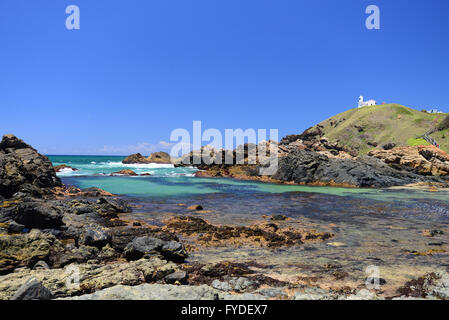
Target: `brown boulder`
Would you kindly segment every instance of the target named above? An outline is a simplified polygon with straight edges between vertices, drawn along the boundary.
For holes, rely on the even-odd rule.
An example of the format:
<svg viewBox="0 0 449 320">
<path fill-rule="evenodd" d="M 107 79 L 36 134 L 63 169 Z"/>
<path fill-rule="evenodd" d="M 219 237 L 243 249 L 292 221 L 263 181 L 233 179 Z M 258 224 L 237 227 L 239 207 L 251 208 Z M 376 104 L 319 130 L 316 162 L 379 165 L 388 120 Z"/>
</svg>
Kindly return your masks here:
<svg viewBox="0 0 449 320">
<path fill-rule="evenodd" d="M 140 164 L 149 163 L 147 159 L 142 155 L 139 153 L 135 153 L 137 154 L 133 154 L 125 158 L 122 162 L 124 164 Z"/>
<path fill-rule="evenodd" d="M 165 152 L 154 152 L 156 153 L 152 153 L 147 159 L 150 163 L 167 164 L 171 164 L 171 158 L 169 154 Z"/>
<path fill-rule="evenodd" d="M 151 154 L 148 158 L 144 157 L 143 155 L 139 153 L 133 154 L 125 158 L 122 162 L 124 164 L 146 164 L 150 163 L 165 164 L 172 164 L 171 159 L 169 154 L 164 152 L 156 152 Z"/>
<path fill-rule="evenodd" d="M 133 171 L 129 169 L 124 169 L 126 170 L 121 170 L 117 172 L 112 173 L 112 175 L 120 175 L 133 176 L 137 176 L 138 174 Z"/>
<path fill-rule="evenodd" d="M 425 175 L 444 176 L 449 174 L 449 156 L 443 151 L 433 146 L 418 146 L 414 147 L 398 147 L 388 150 L 379 150 L 381 149 L 372 150 L 368 155 L 379 159 L 392 166 L 398 165 L 414 169 L 417 173 Z"/>
</svg>

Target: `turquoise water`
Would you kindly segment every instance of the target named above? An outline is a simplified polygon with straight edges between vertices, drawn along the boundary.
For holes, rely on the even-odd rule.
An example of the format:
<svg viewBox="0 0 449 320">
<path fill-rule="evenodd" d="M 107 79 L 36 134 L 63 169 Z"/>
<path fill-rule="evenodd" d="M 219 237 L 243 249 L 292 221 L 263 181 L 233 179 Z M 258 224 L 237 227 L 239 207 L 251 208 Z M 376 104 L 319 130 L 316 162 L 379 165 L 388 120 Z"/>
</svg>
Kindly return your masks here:
<svg viewBox="0 0 449 320">
<path fill-rule="evenodd" d="M 197 170 L 190 168 L 174 168 L 174 166 L 170 164 L 122 164 L 122 160 L 126 157 L 122 156 L 77 156 L 55 155 L 47 156 L 52 162 L 54 166 L 64 164 L 72 167 L 78 169 L 78 171 L 65 170 L 57 174 L 61 177 L 86 176 L 107 175 L 125 169 L 130 169 L 139 174 L 149 173 L 154 176 L 160 176 L 165 177 L 191 175 Z"/>
<path fill-rule="evenodd" d="M 395 201 L 430 199 L 449 201 L 449 195 L 447 191 L 431 192 L 416 190 L 394 190 L 323 187 L 272 184 L 221 178 L 197 178 L 192 176 L 197 169 L 191 168 L 176 168 L 171 165 L 145 164 L 127 165 L 120 163 L 125 157 L 115 156 L 48 156 L 54 165 L 65 164 L 80 170 L 76 171 L 67 170 L 58 174 L 65 184 L 77 186 L 81 188 L 98 187 L 114 194 L 152 198 L 169 197 L 187 197 L 197 195 L 213 194 L 217 193 L 250 195 L 261 193 L 309 192 L 341 196 L 348 196 L 378 200 Z M 129 168 L 139 174 L 150 172 L 151 176 L 139 176 L 135 177 L 119 176 L 110 176 L 110 173 Z"/>
<path fill-rule="evenodd" d="M 133 213 L 120 215 L 124 219 L 136 220 L 158 226 L 165 226 L 166 220 L 174 216 L 194 215 L 214 224 L 225 225 L 250 225 L 271 222 L 268 217 L 275 214 L 285 215 L 290 219 L 275 223 L 285 227 L 313 229 L 330 232 L 336 235 L 329 241 L 322 241 L 277 249 L 254 246 L 210 246 L 190 253 L 189 261 L 203 263 L 226 261 L 255 261 L 264 263 L 266 275 L 296 282 L 299 276 L 322 281 L 325 285 L 332 284 L 339 288 L 363 285 L 366 278 L 365 268 L 374 265 L 379 266 L 382 278 L 387 281 L 382 290 L 394 295 L 395 289 L 411 279 L 448 266 L 449 246 L 449 195 L 446 191 L 428 192 L 423 190 L 373 189 L 322 187 L 271 184 L 220 178 L 199 178 L 192 176 L 196 170 L 192 168 L 175 168 L 171 166 L 145 165 L 121 165 L 122 157 L 50 156 L 54 164 L 67 164 L 80 170 L 75 172 L 69 171 L 58 174 L 66 185 L 74 185 L 82 188 L 97 187 L 122 196 L 133 206 Z M 138 173 L 148 172 L 152 176 L 109 176 L 112 172 L 129 168 Z M 347 274 L 345 278 L 337 281 L 328 265 L 337 265 L 340 271 Z M 442 234 L 432 238 L 424 237 L 423 230 L 443 230 Z M 426 256 L 415 255 L 410 252 L 425 252 L 430 249 L 438 249 L 443 253 Z M 188 206 L 201 204 L 205 210 L 192 213 Z M 336 247 L 331 243 L 339 243 L 343 246 Z"/>
</svg>

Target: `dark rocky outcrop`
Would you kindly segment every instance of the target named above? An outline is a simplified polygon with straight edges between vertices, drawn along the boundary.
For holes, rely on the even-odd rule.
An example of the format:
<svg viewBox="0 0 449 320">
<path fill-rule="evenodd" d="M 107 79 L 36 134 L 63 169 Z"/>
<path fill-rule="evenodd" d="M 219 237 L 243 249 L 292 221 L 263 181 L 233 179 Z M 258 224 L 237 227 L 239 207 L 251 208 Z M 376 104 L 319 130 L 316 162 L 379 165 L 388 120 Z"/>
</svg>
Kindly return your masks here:
<svg viewBox="0 0 449 320">
<path fill-rule="evenodd" d="M 104 246 L 110 243 L 112 237 L 108 230 L 97 225 L 92 225 L 85 228 L 80 237 L 79 242 L 84 245 L 96 247 L 100 249 Z"/>
<path fill-rule="evenodd" d="M 395 169 L 389 166 L 382 161 L 372 157 L 364 156 L 360 157 L 355 160 L 347 159 L 330 158 L 324 155 L 303 150 L 294 150 L 284 157 L 280 158 L 278 171 L 272 178 L 283 181 L 294 181 L 295 183 L 306 184 L 339 185 L 344 186 L 367 187 L 384 187 L 397 186 L 421 182 L 444 182 L 436 177 L 428 177 L 404 170 Z"/>
<path fill-rule="evenodd" d="M 20 192 L 37 196 L 41 196 L 46 193 L 48 193 L 51 188 L 62 185 L 60 180 L 57 176 L 51 163 L 48 158 L 40 154 L 33 148 L 13 135 L 4 135 L 0 145 L 0 196 L 6 198 L 11 198 L 15 193 Z"/>
<path fill-rule="evenodd" d="M 29 229 L 35 228 L 44 229 L 59 229 L 63 223 L 62 221 L 63 213 L 60 207 L 54 205 L 50 202 L 36 201 L 32 201 L 21 202 L 12 212 L 12 219 L 16 222 L 23 225 Z"/>
<path fill-rule="evenodd" d="M 135 238 L 132 242 L 127 245 L 124 251 L 125 257 L 129 260 L 137 260 L 141 258 L 145 255 L 162 255 L 165 259 L 176 262 L 183 262 L 187 258 L 187 254 L 183 246 L 180 242 L 174 241 L 164 241 L 160 239 L 148 236 L 143 237 Z"/>
</svg>

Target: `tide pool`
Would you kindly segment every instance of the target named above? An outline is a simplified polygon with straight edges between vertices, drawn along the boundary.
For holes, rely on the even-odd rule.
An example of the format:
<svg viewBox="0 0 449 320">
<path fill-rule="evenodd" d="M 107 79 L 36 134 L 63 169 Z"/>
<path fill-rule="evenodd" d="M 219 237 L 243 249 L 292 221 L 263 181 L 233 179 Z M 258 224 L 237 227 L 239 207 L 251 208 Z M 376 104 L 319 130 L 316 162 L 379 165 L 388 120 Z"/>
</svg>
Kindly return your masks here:
<svg viewBox="0 0 449 320">
<path fill-rule="evenodd" d="M 262 193 L 278 193 L 295 192 L 318 193 L 340 196 L 353 197 L 377 200 L 392 201 L 399 201 L 432 199 L 447 202 L 449 201 L 449 195 L 448 191 L 430 192 L 422 190 L 400 189 L 374 189 L 325 187 L 273 184 L 222 178 L 198 178 L 192 176 L 197 170 L 193 168 L 176 168 L 172 165 L 146 164 L 125 165 L 121 163 L 124 157 L 116 156 L 48 156 L 54 165 L 65 164 L 78 169 L 78 171 L 65 171 L 58 174 L 66 185 L 72 185 L 82 188 L 97 187 L 115 194 L 150 198 L 173 197 L 187 197 L 197 195 L 213 194 L 218 193 L 229 194 L 252 195 Z M 110 173 L 129 168 L 139 174 L 150 172 L 151 176 L 139 176 L 135 177 L 121 176 L 110 176 Z"/>
</svg>

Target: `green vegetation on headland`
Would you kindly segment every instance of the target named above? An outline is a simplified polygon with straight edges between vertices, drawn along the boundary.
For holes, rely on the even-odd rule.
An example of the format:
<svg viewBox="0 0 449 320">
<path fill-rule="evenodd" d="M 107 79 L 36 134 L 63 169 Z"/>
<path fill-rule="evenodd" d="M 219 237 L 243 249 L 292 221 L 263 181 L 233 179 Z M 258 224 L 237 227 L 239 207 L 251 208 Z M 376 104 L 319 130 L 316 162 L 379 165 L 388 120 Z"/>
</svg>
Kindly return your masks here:
<svg viewBox="0 0 449 320">
<path fill-rule="evenodd" d="M 449 152 L 449 126 L 446 125 L 448 114 L 431 114 L 413 109 L 397 104 L 386 104 L 384 105 L 370 106 L 352 109 L 334 116 L 320 123 L 323 133 L 331 141 L 339 140 L 339 144 L 358 151 L 359 154 L 365 154 L 376 147 L 391 143 L 397 146 L 405 146 L 428 145 L 429 143 L 420 137 L 433 128 L 437 130 L 429 136 L 437 141 L 443 151 Z"/>
</svg>

